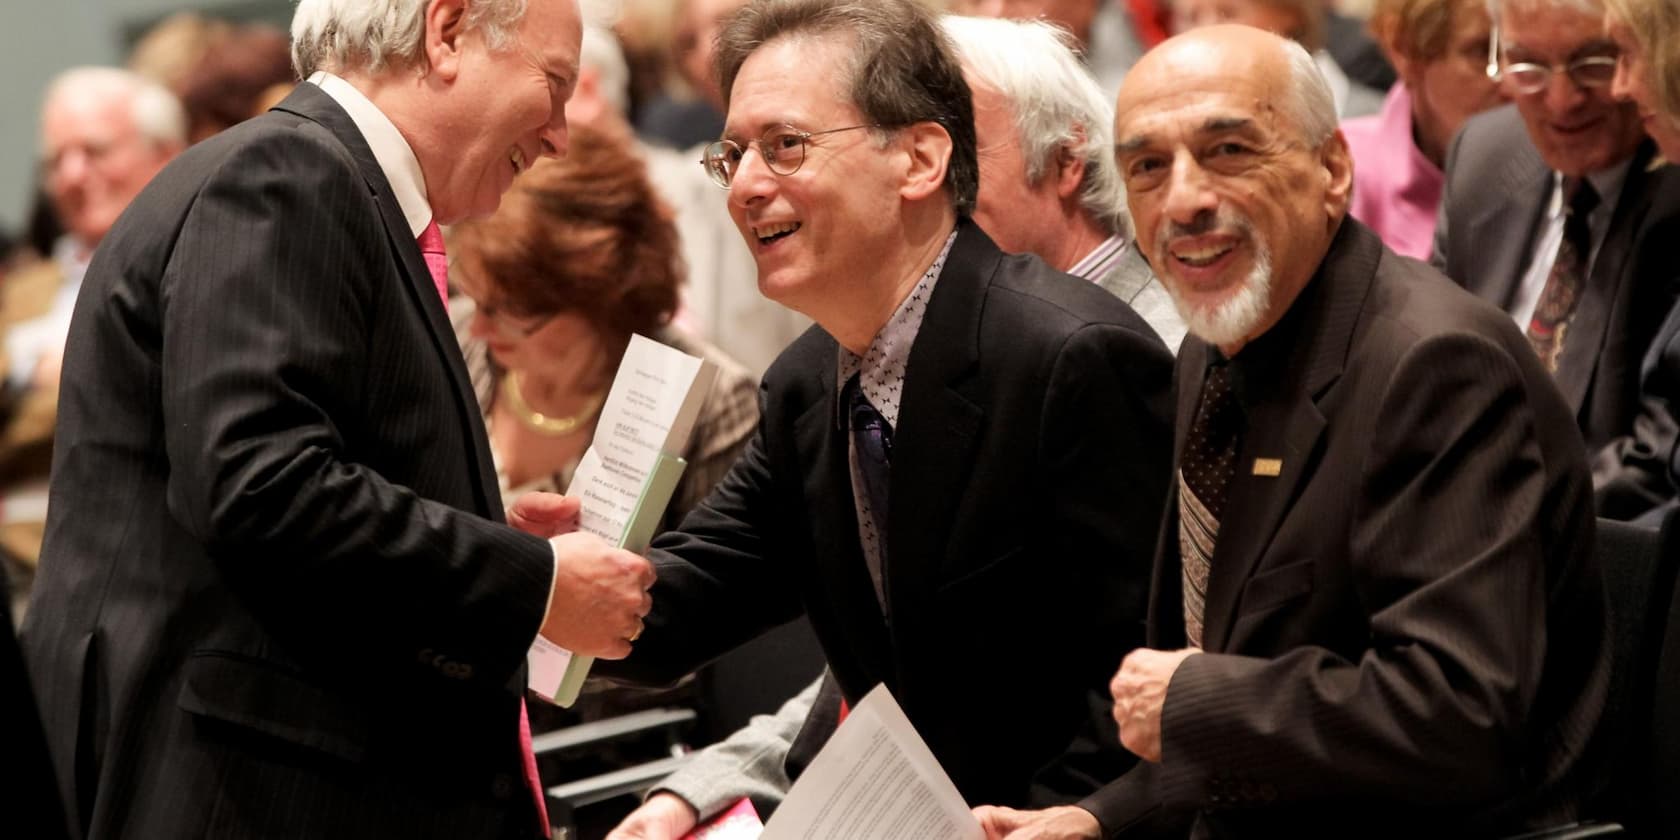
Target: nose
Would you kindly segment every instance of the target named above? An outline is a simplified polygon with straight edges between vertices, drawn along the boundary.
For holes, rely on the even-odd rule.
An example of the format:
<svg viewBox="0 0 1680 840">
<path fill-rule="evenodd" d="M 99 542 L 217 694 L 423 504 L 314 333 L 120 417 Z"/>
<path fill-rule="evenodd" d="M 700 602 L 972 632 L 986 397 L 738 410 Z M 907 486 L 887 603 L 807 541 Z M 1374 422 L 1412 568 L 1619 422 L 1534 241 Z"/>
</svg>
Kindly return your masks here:
<svg viewBox="0 0 1680 840">
<path fill-rule="evenodd" d="M 79 148 L 73 146 L 63 150 L 49 159 L 46 165 L 44 175 L 46 181 L 61 190 L 78 184 L 86 177 L 89 166 L 88 156 Z"/>
<path fill-rule="evenodd" d="M 778 182 L 778 176 L 771 171 L 757 148 L 756 144 L 751 144 L 743 153 L 730 183 L 729 198 L 731 204 L 744 208 L 768 199 Z"/>
<path fill-rule="evenodd" d="M 1546 108 L 1554 115 L 1563 114 L 1581 105 L 1587 100 L 1588 93 L 1560 68 L 1555 68 L 1550 76 L 1546 88 L 1538 94 L 1543 97 Z"/>
<path fill-rule="evenodd" d="M 486 313 L 483 308 L 475 306 L 472 316 L 469 321 L 469 335 L 475 339 L 486 340 L 497 336 L 496 324 Z"/>
<path fill-rule="evenodd" d="M 1633 99 L 1633 79 L 1625 58 L 1618 58 L 1615 67 L 1615 71 L 1610 88 L 1611 97 L 1619 101 L 1628 101 Z"/>
<path fill-rule="evenodd" d="M 1209 214 L 1217 212 L 1220 198 L 1210 187 L 1206 173 L 1187 150 L 1181 150 L 1175 154 L 1163 209 L 1167 219 L 1181 226 L 1191 226 Z"/>
</svg>

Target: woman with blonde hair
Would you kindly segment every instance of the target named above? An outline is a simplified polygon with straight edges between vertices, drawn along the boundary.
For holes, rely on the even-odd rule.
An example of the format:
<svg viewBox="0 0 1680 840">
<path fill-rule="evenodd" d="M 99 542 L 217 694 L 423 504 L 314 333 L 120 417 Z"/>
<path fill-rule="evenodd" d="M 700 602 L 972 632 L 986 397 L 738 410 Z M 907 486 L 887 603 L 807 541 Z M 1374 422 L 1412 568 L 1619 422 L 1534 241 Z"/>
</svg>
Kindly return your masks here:
<svg viewBox="0 0 1680 840">
<path fill-rule="evenodd" d="M 1680 0 L 1605 0 L 1607 33 L 1619 48 L 1620 54 L 1612 87 L 1613 96 L 1636 103 L 1646 131 L 1669 161 L 1680 161 Z"/>
</svg>

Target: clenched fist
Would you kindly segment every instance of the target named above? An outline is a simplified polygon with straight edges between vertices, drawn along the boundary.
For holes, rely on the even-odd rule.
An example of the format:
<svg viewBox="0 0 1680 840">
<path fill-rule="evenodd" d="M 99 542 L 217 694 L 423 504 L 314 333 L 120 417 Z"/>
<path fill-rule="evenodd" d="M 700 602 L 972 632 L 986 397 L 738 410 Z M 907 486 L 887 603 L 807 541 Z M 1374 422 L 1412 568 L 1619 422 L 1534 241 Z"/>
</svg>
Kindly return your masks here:
<svg viewBox="0 0 1680 840">
<path fill-rule="evenodd" d="M 631 652 L 630 640 L 641 634 L 642 619 L 651 609 L 649 590 L 655 581 L 654 569 L 644 557 L 611 546 L 591 533 L 575 532 L 553 538 L 556 573 L 548 613 L 540 634 L 577 654 L 607 659 L 622 659 Z"/>
</svg>

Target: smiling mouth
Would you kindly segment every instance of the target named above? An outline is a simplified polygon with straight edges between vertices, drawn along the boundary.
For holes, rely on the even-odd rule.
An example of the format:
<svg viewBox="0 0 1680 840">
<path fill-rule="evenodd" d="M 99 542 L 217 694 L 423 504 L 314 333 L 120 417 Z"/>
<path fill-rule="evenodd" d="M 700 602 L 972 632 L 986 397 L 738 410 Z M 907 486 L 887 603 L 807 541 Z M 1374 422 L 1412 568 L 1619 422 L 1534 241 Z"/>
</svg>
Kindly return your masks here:
<svg viewBox="0 0 1680 840">
<path fill-rule="evenodd" d="M 527 168 L 528 164 L 526 157 L 522 149 L 515 147 L 509 150 L 509 160 L 513 167 L 515 175 L 521 174 Z"/>
<path fill-rule="evenodd" d="M 798 230 L 803 226 L 800 222 L 767 225 L 760 227 L 754 226 L 753 231 L 755 237 L 761 245 L 767 245 L 785 238 Z"/>
<path fill-rule="evenodd" d="M 1211 246 L 1205 246 L 1198 248 L 1175 248 L 1170 252 L 1174 259 L 1188 266 L 1199 268 L 1209 266 L 1216 262 L 1234 249 L 1236 243 L 1228 243 L 1223 245 Z"/>
</svg>

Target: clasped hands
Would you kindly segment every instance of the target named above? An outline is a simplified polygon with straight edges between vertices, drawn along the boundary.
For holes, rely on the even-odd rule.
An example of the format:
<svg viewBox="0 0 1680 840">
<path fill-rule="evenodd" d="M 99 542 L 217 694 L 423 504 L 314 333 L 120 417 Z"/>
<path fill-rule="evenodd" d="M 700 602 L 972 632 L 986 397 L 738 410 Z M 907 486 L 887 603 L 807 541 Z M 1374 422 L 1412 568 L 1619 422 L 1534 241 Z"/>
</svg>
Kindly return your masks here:
<svg viewBox="0 0 1680 840">
<path fill-rule="evenodd" d="M 1122 746 L 1148 761 L 1160 762 L 1162 754 L 1161 718 L 1170 679 L 1185 659 L 1202 651 L 1195 648 L 1167 651 L 1139 648 L 1127 655 L 1109 686 L 1114 702 L 1111 713 L 1119 727 Z M 986 833 L 987 840 L 1096 840 L 1101 834 L 1100 824 L 1090 812 L 1076 806 L 1063 806 L 1035 811 L 1023 811 L 993 806 L 980 806 L 973 811 Z"/>
<path fill-rule="evenodd" d="M 616 660 L 629 656 L 632 641 L 641 635 L 643 619 L 651 609 L 652 601 L 648 591 L 656 580 L 652 565 L 643 557 L 610 545 L 593 534 L 577 531 L 581 508 L 580 500 L 551 493 L 528 493 L 515 500 L 507 512 L 508 523 L 520 531 L 550 540 L 554 552 L 555 577 L 541 636 L 578 654 Z"/>
</svg>

